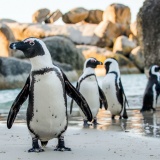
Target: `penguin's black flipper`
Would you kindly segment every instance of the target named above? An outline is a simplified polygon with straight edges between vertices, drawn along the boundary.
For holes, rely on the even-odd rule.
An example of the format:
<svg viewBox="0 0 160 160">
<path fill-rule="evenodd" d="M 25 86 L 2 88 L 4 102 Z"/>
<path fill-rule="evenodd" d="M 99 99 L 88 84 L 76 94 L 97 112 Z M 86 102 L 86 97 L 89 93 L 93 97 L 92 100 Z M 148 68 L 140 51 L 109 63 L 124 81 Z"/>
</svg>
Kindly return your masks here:
<svg viewBox="0 0 160 160">
<path fill-rule="evenodd" d="M 108 105 L 106 97 L 104 93 L 100 87 L 98 86 L 100 98 L 100 108 L 102 108 L 102 104 L 103 104 L 105 109 L 107 110 L 108 109 Z"/>
<path fill-rule="evenodd" d="M 73 103 L 74 100 L 72 98 L 70 106 L 70 115 L 72 113 Z M 76 88 L 78 91 L 78 83 L 77 81 Z"/>
<path fill-rule="evenodd" d="M 64 80 L 65 86 L 65 88 L 67 95 L 74 99 L 85 115 L 89 121 L 93 121 L 91 120 L 93 119 L 91 111 L 88 105 L 88 104 L 85 99 L 82 95 L 69 81 L 64 73 L 62 72 Z"/>
<path fill-rule="evenodd" d="M 11 107 L 7 120 L 7 126 L 9 130 L 12 126 L 17 115 L 17 112 L 18 114 L 20 108 L 24 102 L 27 98 L 29 94 L 30 78 L 28 77 L 26 82 L 23 88 L 16 98 Z"/>
<path fill-rule="evenodd" d="M 120 89 L 121 90 L 124 97 L 124 101 L 126 105 L 127 104 L 129 108 L 129 104 L 125 94 L 124 91 L 122 84 L 121 79 L 119 79 L 119 83 Z"/>
</svg>

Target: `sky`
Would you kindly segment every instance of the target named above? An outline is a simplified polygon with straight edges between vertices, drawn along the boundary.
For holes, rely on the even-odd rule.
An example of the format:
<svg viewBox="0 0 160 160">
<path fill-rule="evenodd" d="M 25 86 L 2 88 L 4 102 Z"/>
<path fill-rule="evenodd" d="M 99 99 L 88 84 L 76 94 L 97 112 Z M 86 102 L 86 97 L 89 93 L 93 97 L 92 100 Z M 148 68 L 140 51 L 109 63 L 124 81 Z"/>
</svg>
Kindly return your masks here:
<svg viewBox="0 0 160 160">
<path fill-rule="evenodd" d="M 3 18 L 7 18 L 15 20 L 19 22 L 25 22 L 27 23 L 32 22 L 32 16 L 35 11 L 42 8 L 47 8 L 51 10 L 52 12 L 56 10 L 56 9 L 60 9 L 62 13 L 65 13 L 70 10 L 76 7 L 83 7 L 86 9 L 98 9 L 105 10 L 110 4 L 115 3 L 120 3 L 126 5 L 130 8 L 131 12 L 131 20 L 133 23 L 136 19 L 136 16 L 140 8 L 145 0 L 0 0 L 0 19 Z M 60 21 L 57 23 L 61 23 Z"/>
</svg>

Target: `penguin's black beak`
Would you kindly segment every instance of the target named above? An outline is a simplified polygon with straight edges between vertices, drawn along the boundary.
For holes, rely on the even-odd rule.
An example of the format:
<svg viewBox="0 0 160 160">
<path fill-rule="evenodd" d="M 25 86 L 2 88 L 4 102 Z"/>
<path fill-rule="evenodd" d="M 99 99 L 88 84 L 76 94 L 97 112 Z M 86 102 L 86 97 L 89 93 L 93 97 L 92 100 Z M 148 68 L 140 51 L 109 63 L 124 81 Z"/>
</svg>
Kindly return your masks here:
<svg viewBox="0 0 160 160">
<path fill-rule="evenodd" d="M 11 43 L 9 47 L 10 47 L 10 48 L 15 50 L 16 48 L 16 44 L 15 43 Z"/>
<path fill-rule="evenodd" d="M 100 61 L 97 61 L 97 65 L 102 65 L 104 64 Z"/>
<path fill-rule="evenodd" d="M 14 49 L 21 50 L 23 51 L 25 47 L 26 47 L 24 42 L 22 41 L 18 42 L 11 43 L 9 47 L 11 47 L 9 48 L 16 50 Z"/>
</svg>

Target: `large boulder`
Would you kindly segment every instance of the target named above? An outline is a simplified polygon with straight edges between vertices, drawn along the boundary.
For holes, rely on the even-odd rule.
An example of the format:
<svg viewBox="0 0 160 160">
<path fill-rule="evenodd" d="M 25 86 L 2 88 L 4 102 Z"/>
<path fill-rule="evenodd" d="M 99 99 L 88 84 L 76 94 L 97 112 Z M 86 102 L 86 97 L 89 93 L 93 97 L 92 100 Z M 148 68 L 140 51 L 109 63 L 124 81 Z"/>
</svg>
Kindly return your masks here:
<svg viewBox="0 0 160 160">
<path fill-rule="evenodd" d="M 3 22 L 7 23 L 5 22 L 10 23 L 15 23 L 16 21 L 11 19 L 3 18 L 1 20 L 0 18 L 0 23 L 5 23 Z"/>
<path fill-rule="evenodd" d="M 160 15 L 159 17 L 160 9 L 160 1 L 158 0 L 145 0 L 142 7 L 139 11 L 138 15 L 137 16 L 137 23 L 138 37 L 140 42 L 140 46 L 143 54 L 144 54 L 145 63 L 145 67 L 148 68 L 152 65 L 155 64 L 160 65 L 160 25 Z"/>
<path fill-rule="evenodd" d="M 14 51 L 9 48 L 9 44 L 15 41 L 15 38 L 11 30 L 6 24 L 2 23 L 0 23 L 0 56 L 5 57 L 7 57 L 13 54 Z"/>
<path fill-rule="evenodd" d="M 22 40 L 26 38 L 27 38 L 24 34 L 25 30 L 31 25 L 35 25 L 37 24 L 25 23 L 17 23 L 19 22 L 13 23 L 6 23 L 8 22 L 4 23 L 11 29 L 13 33 L 16 40 Z"/>
<path fill-rule="evenodd" d="M 136 47 L 136 44 L 132 41 L 127 38 L 129 37 L 123 36 L 119 36 L 116 40 L 113 48 L 113 52 L 115 53 L 119 53 L 125 55 L 123 56 L 128 56 L 132 50 Z"/>
<path fill-rule="evenodd" d="M 99 24 L 102 20 L 103 11 L 101 10 L 89 10 L 89 12 L 88 17 L 84 20 L 88 23 Z"/>
<path fill-rule="evenodd" d="M 106 8 L 106 9 L 103 14 L 103 21 L 111 21 L 113 23 L 126 24 L 126 25 L 128 24 L 129 25 L 131 21 L 131 14 L 130 9 L 129 7 L 122 4 L 114 3 L 110 5 Z"/>
<path fill-rule="evenodd" d="M 107 46 L 108 47 L 112 47 L 114 42 L 116 38 L 122 34 L 120 27 L 117 23 L 115 24 L 109 21 L 104 21 L 100 22 L 98 26 L 95 28 L 94 32 L 96 36 L 104 40 L 103 41 L 103 42 L 101 47 Z"/>
<path fill-rule="evenodd" d="M 49 15 L 50 14 L 50 10 L 46 8 L 44 8 L 37 10 L 32 16 L 32 22 L 35 23 L 42 23 L 44 20 L 45 22 L 45 20 L 48 14 Z"/>
<path fill-rule="evenodd" d="M 79 8 L 75 8 L 66 13 L 62 16 L 62 18 L 64 22 L 64 23 L 68 23 L 73 24 L 80 22 L 84 20 L 88 17 L 89 11 L 84 8 L 80 7 Z"/>
<path fill-rule="evenodd" d="M 11 29 L 17 41 L 18 40 L 22 40 L 29 37 L 43 38 L 57 35 L 60 36 L 64 36 L 70 39 L 76 44 L 96 45 L 98 44 L 100 44 L 100 37 L 96 36 L 94 32 L 94 31 L 97 26 L 96 24 L 77 25 L 62 25 L 44 24 L 38 24 L 40 23 L 35 24 L 23 23 L 7 23 L 7 24 Z"/>
<path fill-rule="evenodd" d="M 24 84 L 29 74 L 31 67 L 30 63 L 26 61 L 24 61 L 14 58 L 7 58 L 1 57 L 0 60 L 0 89 L 8 89 L 19 88 L 23 87 Z"/>
<path fill-rule="evenodd" d="M 119 54 L 114 54 L 116 55 L 112 58 L 115 58 L 118 62 L 120 68 L 120 72 L 124 74 L 127 74 L 140 73 L 139 69 L 137 68 L 133 62 L 123 55 Z"/>
<path fill-rule="evenodd" d="M 78 51 L 76 47 L 72 41 L 64 37 L 56 36 L 52 36 L 54 37 L 48 37 L 43 39 L 44 42 L 49 50 L 51 54 L 52 59 L 62 63 L 66 63 L 71 65 L 74 69 L 81 70 L 82 70 L 84 61 L 84 58 L 82 54 Z"/>
<path fill-rule="evenodd" d="M 106 46 L 109 47 L 113 47 L 114 41 L 115 43 L 116 38 L 122 35 L 129 35 L 130 33 L 130 31 L 129 26 L 118 24 L 120 23 L 113 23 L 110 21 L 101 21 L 97 27 L 96 28 L 94 32 L 96 36 L 100 37 L 104 42 L 102 47 Z"/>
<path fill-rule="evenodd" d="M 62 13 L 59 9 L 51 13 L 46 17 L 45 22 L 46 23 L 53 23 L 59 19 L 61 16 L 62 18 Z"/>
<path fill-rule="evenodd" d="M 139 46 L 135 48 L 131 51 L 129 58 L 130 56 L 131 61 L 138 67 L 141 72 L 144 72 L 145 63 L 144 65 L 145 62 L 144 57 L 144 55 L 141 50 L 140 46 Z"/>
</svg>

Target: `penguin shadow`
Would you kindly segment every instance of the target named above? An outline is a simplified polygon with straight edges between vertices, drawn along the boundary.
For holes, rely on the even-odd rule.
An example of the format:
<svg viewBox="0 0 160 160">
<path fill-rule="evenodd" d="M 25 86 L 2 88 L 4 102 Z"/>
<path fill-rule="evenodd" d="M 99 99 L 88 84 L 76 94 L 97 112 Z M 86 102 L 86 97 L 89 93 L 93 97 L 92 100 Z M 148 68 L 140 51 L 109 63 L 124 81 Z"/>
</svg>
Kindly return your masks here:
<svg viewBox="0 0 160 160">
<path fill-rule="evenodd" d="M 159 137 L 160 135 L 160 128 L 159 130 L 160 126 L 160 110 L 155 111 L 157 112 L 150 111 L 142 112 L 141 113 L 143 117 L 143 127 L 145 135 L 153 137 Z"/>
</svg>

